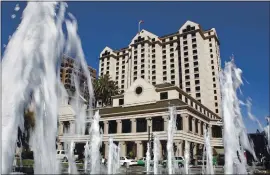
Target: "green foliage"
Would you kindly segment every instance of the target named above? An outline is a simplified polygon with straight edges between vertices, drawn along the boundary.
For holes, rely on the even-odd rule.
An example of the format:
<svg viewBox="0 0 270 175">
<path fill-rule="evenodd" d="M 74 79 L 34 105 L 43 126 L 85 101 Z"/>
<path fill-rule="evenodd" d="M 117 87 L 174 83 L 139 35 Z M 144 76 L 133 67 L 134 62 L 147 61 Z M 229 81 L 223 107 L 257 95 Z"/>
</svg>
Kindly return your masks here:
<svg viewBox="0 0 270 175">
<path fill-rule="evenodd" d="M 107 75 L 101 76 L 98 79 L 94 80 L 93 84 L 95 97 L 96 100 L 99 101 L 101 100 L 102 102 L 102 106 L 112 105 L 112 96 L 120 94 L 119 93 L 119 89 L 116 82 L 112 80 L 111 80 L 110 76 L 106 74 Z"/>
</svg>

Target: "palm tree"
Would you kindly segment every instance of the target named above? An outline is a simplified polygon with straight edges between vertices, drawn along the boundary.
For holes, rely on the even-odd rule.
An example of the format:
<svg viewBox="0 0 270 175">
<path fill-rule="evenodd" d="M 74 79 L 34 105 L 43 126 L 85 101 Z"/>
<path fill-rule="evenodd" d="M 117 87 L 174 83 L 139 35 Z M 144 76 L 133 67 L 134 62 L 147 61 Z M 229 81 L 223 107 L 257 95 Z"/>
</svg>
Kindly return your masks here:
<svg viewBox="0 0 270 175">
<path fill-rule="evenodd" d="M 99 77 L 98 79 L 94 80 L 93 84 L 95 97 L 96 101 L 100 101 L 101 100 L 103 106 L 111 105 L 112 103 L 112 96 L 120 94 L 119 93 L 119 89 L 116 82 L 112 80 L 108 74 L 106 74 L 104 75 Z"/>
<path fill-rule="evenodd" d="M 23 147 L 27 150 L 29 150 L 29 146 L 30 132 L 34 129 L 35 125 L 35 117 L 34 112 L 33 112 L 28 109 L 26 111 L 25 109 L 24 116 L 24 132 L 22 132 L 21 128 L 18 127 L 18 143 L 17 143 L 19 147 Z"/>
</svg>

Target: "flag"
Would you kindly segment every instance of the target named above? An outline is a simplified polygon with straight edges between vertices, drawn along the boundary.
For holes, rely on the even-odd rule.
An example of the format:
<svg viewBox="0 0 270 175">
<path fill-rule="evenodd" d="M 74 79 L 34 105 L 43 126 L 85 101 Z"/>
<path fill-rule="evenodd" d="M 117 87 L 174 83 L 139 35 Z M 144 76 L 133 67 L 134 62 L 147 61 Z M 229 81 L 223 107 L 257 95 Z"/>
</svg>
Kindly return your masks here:
<svg viewBox="0 0 270 175">
<path fill-rule="evenodd" d="M 144 23 L 144 22 L 145 21 L 141 20 L 140 19 L 139 24 Z"/>
</svg>

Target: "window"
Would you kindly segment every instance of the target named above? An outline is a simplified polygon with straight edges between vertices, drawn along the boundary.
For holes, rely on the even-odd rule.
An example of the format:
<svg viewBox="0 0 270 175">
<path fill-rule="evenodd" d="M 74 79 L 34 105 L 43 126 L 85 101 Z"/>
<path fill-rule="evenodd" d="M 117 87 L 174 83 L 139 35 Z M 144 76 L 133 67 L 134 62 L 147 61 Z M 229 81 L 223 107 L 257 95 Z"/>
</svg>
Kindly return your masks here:
<svg viewBox="0 0 270 175">
<path fill-rule="evenodd" d="M 163 81 L 166 81 L 167 79 L 167 77 L 163 77 Z"/>
<path fill-rule="evenodd" d="M 216 113 L 218 113 L 218 109 L 216 109 Z"/>
<path fill-rule="evenodd" d="M 134 70 L 137 70 L 137 66 L 134 66 Z"/>
<path fill-rule="evenodd" d="M 199 80 L 195 80 L 195 83 L 196 85 L 201 83 L 200 82 Z"/>
<path fill-rule="evenodd" d="M 152 58 L 155 58 L 155 54 L 154 55 L 153 53 Z"/>
<path fill-rule="evenodd" d="M 163 55 L 163 59 L 167 58 L 166 57 L 166 55 Z"/>
<path fill-rule="evenodd" d="M 184 56 L 187 56 L 188 54 L 188 52 L 184 52 Z"/>
<path fill-rule="evenodd" d="M 183 41 L 183 44 L 186 45 L 187 43 L 187 41 Z"/>
<path fill-rule="evenodd" d="M 146 72 L 143 70 L 141 70 L 141 74 L 144 74 Z"/>
<path fill-rule="evenodd" d="M 215 103 L 216 108 L 218 105 L 218 103 Z"/>
<path fill-rule="evenodd" d="M 154 76 L 153 75 L 152 80 L 155 80 L 156 78 L 156 76 Z"/>
<path fill-rule="evenodd" d="M 184 34 L 183 39 L 187 39 L 187 35 L 185 35 Z"/>
<path fill-rule="evenodd" d="M 175 75 L 171 75 L 171 79 L 175 79 Z"/>
<path fill-rule="evenodd" d="M 210 57 L 213 58 L 213 54 L 211 54 Z"/>
<path fill-rule="evenodd" d="M 163 75 L 166 75 L 168 73 L 165 71 L 163 71 Z"/>
<path fill-rule="evenodd" d="M 184 71 L 186 72 L 184 73 L 189 73 L 189 69 L 188 69 Z"/>
<path fill-rule="evenodd" d="M 214 70 L 214 66 L 212 66 L 212 70 Z"/>
<path fill-rule="evenodd" d="M 210 49 L 210 52 L 212 52 L 212 49 Z"/>
<path fill-rule="evenodd" d="M 119 105 L 123 105 L 124 103 L 124 99 L 119 99 Z"/>
<path fill-rule="evenodd" d="M 171 64 L 170 67 L 173 68 L 174 68 L 174 64 Z"/>
<path fill-rule="evenodd" d="M 209 47 L 212 47 L 212 44 L 210 42 Z"/>
<path fill-rule="evenodd" d="M 166 66 L 163 66 L 163 69 L 166 69 Z"/>
<path fill-rule="evenodd" d="M 173 52 L 175 50 L 172 48 L 171 47 L 170 52 Z"/>
<path fill-rule="evenodd" d="M 155 69 L 155 65 L 152 65 L 152 68 Z"/>
<path fill-rule="evenodd" d="M 198 58 L 198 56 L 196 55 L 192 57 L 194 58 L 192 59 L 197 60 Z"/>
<path fill-rule="evenodd" d="M 163 50 L 163 54 L 167 53 L 166 52 L 166 50 Z"/>
<path fill-rule="evenodd" d="M 212 72 L 213 77 L 215 74 L 215 72 Z"/>
<path fill-rule="evenodd" d="M 141 78 L 144 79 L 144 75 L 142 75 Z"/>
<path fill-rule="evenodd" d="M 196 61 L 195 63 L 194 61 L 194 66 L 198 66 L 198 61 Z"/>
<path fill-rule="evenodd" d="M 197 54 L 197 50 L 193 50 L 193 54 Z"/>
<path fill-rule="evenodd" d="M 195 43 L 196 42 L 196 38 L 193 38 L 192 41 L 192 43 Z"/>
<path fill-rule="evenodd" d="M 168 99 L 168 92 L 161 92 L 160 95 L 160 100 L 163 100 Z"/>
<path fill-rule="evenodd" d="M 216 86 L 216 84 L 213 84 L 214 89 Z"/>
<path fill-rule="evenodd" d="M 154 69 L 152 72 L 152 74 L 155 74 L 156 73 Z"/>
<path fill-rule="evenodd" d="M 188 68 L 189 67 L 189 63 L 187 63 L 186 65 L 185 63 L 185 68 Z"/>
<path fill-rule="evenodd" d="M 200 91 L 200 86 L 198 86 L 196 87 L 195 88 L 196 91 Z"/>
<path fill-rule="evenodd" d="M 214 99 L 217 100 L 217 96 L 215 96 Z"/>
<path fill-rule="evenodd" d="M 197 44 L 193 44 L 192 47 L 194 50 L 197 46 Z"/>
<path fill-rule="evenodd" d="M 170 57 L 173 57 L 174 55 L 174 53 L 172 53 L 171 52 Z"/>
<path fill-rule="evenodd" d="M 211 60 L 211 64 L 214 64 L 214 62 L 215 61 Z"/>
<path fill-rule="evenodd" d="M 195 78 L 199 78 L 199 74 L 195 74 L 194 76 Z"/>
<path fill-rule="evenodd" d="M 155 60 L 152 60 L 152 63 L 155 64 Z"/>
<path fill-rule="evenodd" d="M 196 33 L 192 33 L 191 36 L 194 37 L 196 36 Z"/>
<path fill-rule="evenodd" d="M 188 62 L 188 58 L 184 58 L 184 61 L 187 62 Z"/>
<path fill-rule="evenodd" d="M 215 82 L 215 78 L 213 78 L 213 82 Z"/>
<path fill-rule="evenodd" d="M 196 93 L 196 96 L 197 98 L 200 97 L 200 93 Z"/>
<path fill-rule="evenodd" d="M 188 51 L 188 46 L 185 46 L 183 49 L 186 51 L 187 49 Z"/>
<path fill-rule="evenodd" d="M 186 92 L 190 92 L 190 88 L 186 88 Z"/>
<path fill-rule="evenodd" d="M 211 41 L 211 38 L 209 38 L 209 41 Z"/>
<path fill-rule="evenodd" d="M 216 90 L 214 90 L 214 94 L 216 94 Z"/>
<path fill-rule="evenodd" d="M 175 85 L 175 81 L 171 81 L 171 84 Z"/>
<path fill-rule="evenodd" d="M 173 69 L 172 68 L 171 73 L 175 73 L 175 70 Z"/>
<path fill-rule="evenodd" d="M 163 64 L 166 64 L 166 60 L 163 60 Z"/>
<path fill-rule="evenodd" d="M 190 78 L 190 76 L 188 75 L 184 77 L 186 78 L 184 79 L 189 80 Z"/>
<path fill-rule="evenodd" d="M 186 82 L 186 86 L 190 86 L 190 82 Z"/>
</svg>

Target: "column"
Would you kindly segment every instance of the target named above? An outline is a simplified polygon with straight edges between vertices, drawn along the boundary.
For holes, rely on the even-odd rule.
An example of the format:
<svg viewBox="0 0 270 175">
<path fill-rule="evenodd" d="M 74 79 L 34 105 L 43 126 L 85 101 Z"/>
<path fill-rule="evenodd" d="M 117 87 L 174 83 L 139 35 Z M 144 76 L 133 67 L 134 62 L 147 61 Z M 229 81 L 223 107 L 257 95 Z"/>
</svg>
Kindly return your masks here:
<svg viewBox="0 0 270 175">
<path fill-rule="evenodd" d="M 212 137 L 212 125 L 209 124 L 209 135 L 211 139 Z"/>
<path fill-rule="evenodd" d="M 108 126 L 108 121 L 106 121 L 102 122 L 104 123 L 104 134 L 108 134 L 108 130 L 109 124 Z"/>
<path fill-rule="evenodd" d="M 136 156 L 138 160 L 139 159 L 143 157 L 143 148 L 142 141 L 136 141 L 135 144 L 136 142 L 137 154 Z"/>
<path fill-rule="evenodd" d="M 64 131 L 63 132 L 64 127 L 64 123 L 62 122 L 63 121 L 59 122 L 58 135 L 63 135 Z"/>
<path fill-rule="evenodd" d="M 127 156 L 126 149 L 126 144 L 123 140 L 122 142 L 119 142 L 120 146 L 120 156 Z"/>
<path fill-rule="evenodd" d="M 117 133 L 122 133 L 122 121 L 120 120 L 116 120 L 117 124 Z"/>
<path fill-rule="evenodd" d="M 202 135 L 201 130 L 201 122 L 202 121 L 198 120 L 198 126 L 197 124 L 198 130 L 198 135 L 201 136 Z"/>
<path fill-rule="evenodd" d="M 129 120 L 131 121 L 131 131 L 132 133 L 136 133 L 136 119 L 134 118 Z"/>
<path fill-rule="evenodd" d="M 150 125 L 150 133 L 152 133 L 152 119 L 149 117 L 145 119 L 147 119 L 147 132 L 149 132 L 148 129 L 149 131 L 149 127 Z"/>
<path fill-rule="evenodd" d="M 204 131 L 203 135 L 205 133 L 206 129 L 206 123 L 203 123 L 203 133 Z"/>
<path fill-rule="evenodd" d="M 192 117 L 192 133 L 195 134 L 196 133 L 195 124 L 195 119 L 196 118 Z"/>
<path fill-rule="evenodd" d="M 105 151 L 104 156 L 107 160 L 108 159 L 108 155 L 109 143 L 108 142 L 104 142 L 105 147 Z"/>
<path fill-rule="evenodd" d="M 182 141 L 178 141 L 175 143 L 177 148 L 176 155 L 177 157 L 182 156 Z"/>
<path fill-rule="evenodd" d="M 59 141 L 57 144 L 57 150 L 63 150 L 63 146 L 61 142 Z"/>
<path fill-rule="evenodd" d="M 189 119 L 189 115 L 187 114 L 181 114 L 182 118 L 183 126 L 183 131 L 188 132 L 189 128 L 188 119 Z"/>
<path fill-rule="evenodd" d="M 179 148 L 180 151 L 179 152 L 180 156 L 184 156 L 183 151 L 183 142 L 184 144 L 183 139 L 180 143 Z"/>
<path fill-rule="evenodd" d="M 194 143 L 193 152 L 193 156 L 195 159 L 195 165 L 197 165 L 197 148 L 198 144 L 196 143 Z"/>
<path fill-rule="evenodd" d="M 186 140 L 185 141 L 185 149 L 184 147 L 185 151 L 186 152 L 190 153 L 190 142 Z M 184 152 L 184 154 L 185 154 L 185 153 Z"/>
<path fill-rule="evenodd" d="M 74 121 L 70 121 L 70 132 L 71 134 L 75 134 L 75 122 Z"/>
<path fill-rule="evenodd" d="M 168 116 L 162 116 L 162 117 L 164 120 L 164 131 L 167 131 L 168 121 Z"/>
</svg>

